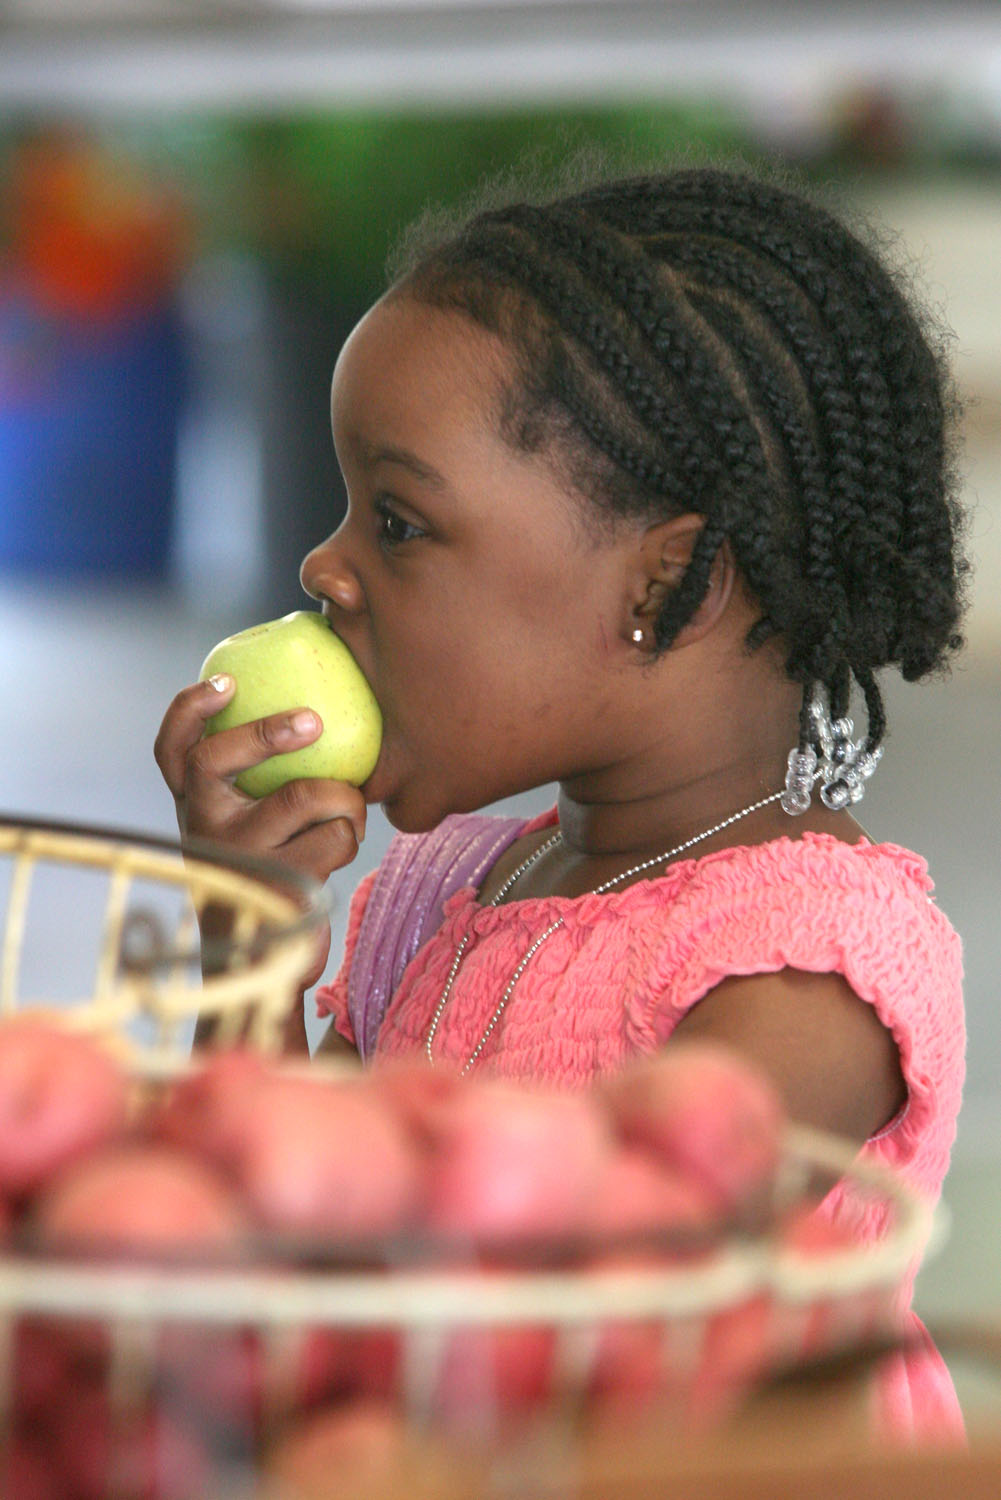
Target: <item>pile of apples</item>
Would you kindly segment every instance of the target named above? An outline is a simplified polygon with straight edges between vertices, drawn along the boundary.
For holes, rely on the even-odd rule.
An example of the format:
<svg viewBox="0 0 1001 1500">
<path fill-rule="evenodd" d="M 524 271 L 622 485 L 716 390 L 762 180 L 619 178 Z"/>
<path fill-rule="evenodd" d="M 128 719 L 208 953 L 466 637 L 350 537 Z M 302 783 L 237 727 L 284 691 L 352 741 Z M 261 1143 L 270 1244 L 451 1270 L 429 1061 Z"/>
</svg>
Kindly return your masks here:
<svg viewBox="0 0 1001 1500">
<path fill-rule="evenodd" d="M 354 1074 L 296 1068 L 242 1049 L 212 1054 L 164 1085 L 136 1079 L 107 1045 L 64 1029 L 55 1019 L 25 1014 L 0 1023 L 0 1244 L 6 1255 L 205 1269 L 225 1277 L 233 1268 L 329 1275 L 362 1269 L 377 1275 L 432 1269 L 462 1276 L 514 1276 L 526 1268 L 610 1270 L 701 1264 L 738 1228 L 759 1229 L 769 1212 L 787 1121 L 771 1084 L 733 1054 L 688 1043 L 637 1064 L 585 1093 L 555 1093 L 453 1075 L 417 1063 Z M 103 1500 L 106 1495 L 180 1500 L 233 1491 L 233 1473 L 270 1474 L 283 1497 L 322 1495 L 335 1464 L 344 1496 L 351 1478 L 405 1450 L 416 1374 L 405 1328 L 307 1326 L 274 1335 L 264 1306 L 258 1327 L 162 1320 L 153 1330 L 123 1395 L 127 1328 L 81 1314 L 56 1318 L 20 1311 L 8 1323 L 10 1405 L 0 1492 L 11 1500 Z M 588 1358 L 576 1368 L 574 1397 L 597 1422 L 663 1399 L 674 1381 L 686 1414 L 713 1412 L 760 1374 L 767 1352 L 767 1299 L 758 1295 L 712 1315 L 694 1367 L 674 1370 L 664 1328 L 657 1321 L 608 1321 L 596 1331 Z M 512 1423 L 535 1419 L 566 1392 L 568 1373 L 556 1324 L 459 1327 L 443 1334 L 416 1385 L 436 1439 L 488 1441 Z"/>
</svg>

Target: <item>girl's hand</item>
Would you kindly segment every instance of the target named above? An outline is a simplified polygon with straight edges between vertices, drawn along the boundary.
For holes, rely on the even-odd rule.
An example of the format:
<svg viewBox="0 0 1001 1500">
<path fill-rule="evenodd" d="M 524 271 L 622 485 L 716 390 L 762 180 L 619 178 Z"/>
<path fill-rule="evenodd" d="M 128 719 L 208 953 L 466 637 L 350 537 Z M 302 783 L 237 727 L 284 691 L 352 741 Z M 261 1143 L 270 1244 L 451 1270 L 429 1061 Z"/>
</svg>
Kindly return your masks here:
<svg viewBox="0 0 1001 1500">
<path fill-rule="evenodd" d="M 204 725 L 230 698 L 235 686 L 231 678 L 224 677 L 183 689 L 172 702 L 164 718 L 154 746 L 155 759 L 174 798 L 182 842 L 193 837 L 212 839 L 233 849 L 273 859 L 320 882 L 355 858 L 365 831 L 366 807 L 360 790 L 346 783 L 320 778 L 294 780 L 265 798 L 252 799 L 234 786 L 235 775 L 275 754 L 309 745 L 323 730 L 318 716 L 311 709 L 296 709 L 203 737 Z"/>
</svg>

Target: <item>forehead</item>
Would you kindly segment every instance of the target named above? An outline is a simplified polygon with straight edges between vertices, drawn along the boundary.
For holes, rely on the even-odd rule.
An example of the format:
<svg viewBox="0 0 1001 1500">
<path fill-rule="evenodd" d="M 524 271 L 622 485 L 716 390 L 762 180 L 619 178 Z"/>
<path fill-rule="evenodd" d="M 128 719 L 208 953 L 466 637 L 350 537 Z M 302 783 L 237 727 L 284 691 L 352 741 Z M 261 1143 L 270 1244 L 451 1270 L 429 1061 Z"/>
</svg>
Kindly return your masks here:
<svg viewBox="0 0 1001 1500">
<path fill-rule="evenodd" d="M 514 377 L 514 366 L 501 340 L 459 312 L 433 308 L 399 293 L 382 298 L 359 322 L 344 345 L 335 367 L 331 391 L 331 410 L 336 438 L 357 445 L 391 440 L 412 442 L 418 434 L 425 445 L 431 436 L 458 429 L 483 436 L 496 436 L 504 389 Z"/>
<path fill-rule="evenodd" d="M 400 464 L 424 486 L 448 500 L 453 512 L 484 519 L 484 512 L 537 530 L 543 511 L 551 510 L 558 523 L 561 547 L 602 545 L 607 539 L 607 516 L 596 526 L 596 510 L 549 443 L 526 445 L 511 436 L 509 416 L 522 385 L 515 361 L 503 339 L 458 310 L 434 308 L 404 293 L 390 293 L 368 311 L 347 339 L 336 365 L 331 388 L 332 429 L 338 460 L 350 486 L 356 479 L 368 480 L 383 462 Z"/>
</svg>

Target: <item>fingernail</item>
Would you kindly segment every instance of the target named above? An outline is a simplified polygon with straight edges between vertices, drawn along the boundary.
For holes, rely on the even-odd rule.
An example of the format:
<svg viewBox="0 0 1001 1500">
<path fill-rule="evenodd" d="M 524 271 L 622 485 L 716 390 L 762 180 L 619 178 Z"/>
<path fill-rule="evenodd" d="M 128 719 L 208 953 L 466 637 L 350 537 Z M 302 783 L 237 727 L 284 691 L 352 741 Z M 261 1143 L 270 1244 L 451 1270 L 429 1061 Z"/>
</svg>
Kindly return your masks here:
<svg viewBox="0 0 1001 1500">
<path fill-rule="evenodd" d="M 218 693 L 223 693 L 229 690 L 233 685 L 233 678 L 228 674 L 215 674 L 206 679 L 207 685 L 214 689 Z"/>
<path fill-rule="evenodd" d="M 290 728 L 297 734 L 310 732 L 315 730 L 317 726 L 317 717 L 311 710 L 300 710 L 292 714 L 289 721 Z"/>
</svg>

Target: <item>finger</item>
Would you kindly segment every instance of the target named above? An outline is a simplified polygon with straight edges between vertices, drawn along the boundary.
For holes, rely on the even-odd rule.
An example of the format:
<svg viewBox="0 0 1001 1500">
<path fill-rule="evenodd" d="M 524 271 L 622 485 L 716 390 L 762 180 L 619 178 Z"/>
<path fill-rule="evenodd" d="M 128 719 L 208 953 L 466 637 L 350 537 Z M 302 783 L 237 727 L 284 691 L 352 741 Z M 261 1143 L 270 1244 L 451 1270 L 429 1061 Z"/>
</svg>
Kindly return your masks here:
<svg viewBox="0 0 1001 1500">
<path fill-rule="evenodd" d="M 197 798 L 229 784 L 240 773 L 278 754 L 301 748 L 313 742 L 322 731 L 322 723 L 313 709 L 299 708 L 222 730 L 202 739 L 191 748 L 186 758 L 185 790 L 188 795 Z"/>
<path fill-rule="evenodd" d="M 335 818 L 307 829 L 281 848 L 280 856 L 322 885 L 331 874 L 351 863 L 357 857 L 359 846 L 353 826 L 346 818 Z"/>
<path fill-rule="evenodd" d="M 315 831 L 318 836 L 310 841 L 310 848 L 322 848 L 326 839 L 338 850 L 336 859 L 322 871 L 323 876 L 353 859 L 365 835 L 367 810 L 364 798 L 358 789 L 344 782 L 317 778 L 304 778 L 291 781 L 246 810 L 242 822 L 245 829 L 253 824 L 255 841 L 274 849 L 298 842 Z"/>
<path fill-rule="evenodd" d="M 169 788 L 176 798 L 183 794 L 188 753 L 202 737 L 206 722 L 231 699 L 235 686 L 233 678 L 224 673 L 185 688 L 173 699 L 163 719 L 154 744 L 154 757 Z"/>
</svg>

